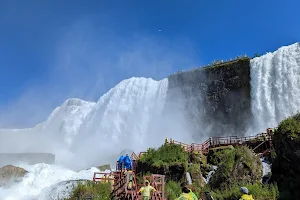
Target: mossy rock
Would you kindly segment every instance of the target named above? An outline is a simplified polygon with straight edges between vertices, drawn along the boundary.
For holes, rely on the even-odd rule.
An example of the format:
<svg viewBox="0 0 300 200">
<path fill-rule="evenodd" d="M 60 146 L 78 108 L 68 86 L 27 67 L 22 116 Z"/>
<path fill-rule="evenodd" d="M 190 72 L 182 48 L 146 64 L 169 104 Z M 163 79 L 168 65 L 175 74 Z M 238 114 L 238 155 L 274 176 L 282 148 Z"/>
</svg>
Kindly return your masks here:
<svg viewBox="0 0 300 200">
<path fill-rule="evenodd" d="M 201 164 L 200 167 L 201 172 L 204 177 L 206 177 L 210 171 L 214 170 L 213 169 L 212 165 L 208 164 Z"/>
<path fill-rule="evenodd" d="M 144 176 L 147 172 L 155 174 L 161 174 L 165 175 L 166 180 L 181 181 L 185 178 L 185 173 L 187 168 L 188 160 L 188 155 L 180 145 L 172 144 L 163 144 L 160 148 L 156 149 L 150 149 L 142 156 L 137 160 L 137 167 L 136 172 Z"/>
<path fill-rule="evenodd" d="M 274 134 L 273 139 L 275 150 L 272 155 L 273 160 L 272 169 L 272 177 L 273 181 L 277 182 L 280 192 L 281 198 L 295 198 L 300 196 L 300 175 L 300 138 L 300 113 L 297 114 L 282 121 L 279 125 L 277 129 Z"/>
<path fill-rule="evenodd" d="M 199 186 L 199 189 L 204 187 L 206 183 L 205 182 L 202 176 L 200 164 L 190 164 L 190 166 L 188 168 L 188 172 L 190 173 L 193 185 L 197 186 L 198 188 Z"/>
<path fill-rule="evenodd" d="M 210 150 L 207 157 L 208 163 L 212 164 L 213 165 L 217 165 L 217 166 L 221 164 L 223 160 L 226 160 L 226 157 L 230 151 L 231 153 L 233 149 L 234 150 L 233 146 L 229 145 L 229 146 L 213 148 L 213 150 Z"/>
<path fill-rule="evenodd" d="M 235 149 L 229 150 L 228 149 L 223 151 L 217 152 L 218 156 L 217 157 L 221 160 L 216 171 L 212 176 L 210 180 L 209 185 L 214 189 L 223 189 L 227 188 L 236 183 L 245 184 L 252 184 L 256 183 L 260 181 L 262 176 L 262 164 L 260 160 L 254 153 L 252 150 L 246 147 L 242 146 Z"/>
<path fill-rule="evenodd" d="M 192 152 L 189 156 L 189 163 L 200 164 L 201 162 L 201 160 L 200 155 L 193 153 Z"/>
</svg>

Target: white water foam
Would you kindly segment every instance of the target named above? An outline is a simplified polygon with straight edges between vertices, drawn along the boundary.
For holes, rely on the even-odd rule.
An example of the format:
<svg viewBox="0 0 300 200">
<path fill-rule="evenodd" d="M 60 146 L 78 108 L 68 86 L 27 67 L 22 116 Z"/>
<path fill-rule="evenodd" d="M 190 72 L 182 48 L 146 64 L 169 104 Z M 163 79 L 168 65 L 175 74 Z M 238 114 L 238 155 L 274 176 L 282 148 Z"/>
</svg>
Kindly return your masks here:
<svg viewBox="0 0 300 200">
<path fill-rule="evenodd" d="M 253 125 L 251 128 L 252 134 L 263 131 L 269 127 L 276 127 L 281 120 L 296 113 L 300 108 L 300 44 L 296 43 L 289 46 L 282 47 L 273 53 L 268 53 L 265 55 L 252 59 L 250 63 L 251 67 L 251 83 L 252 113 L 254 118 Z"/>
<path fill-rule="evenodd" d="M 8 200 L 44 200 L 53 199 L 55 197 L 64 193 L 64 188 L 66 188 L 64 184 L 60 184 L 61 182 L 69 180 L 76 180 L 81 179 L 92 180 L 94 172 L 99 172 L 99 169 L 93 168 L 86 170 L 82 170 L 78 172 L 73 171 L 65 168 L 61 166 L 54 165 L 40 164 L 34 165 L 22 165 L 18 166 L 27 170 L 29 172 L 25 176 L 22 181 L 18 183 L 7 189 L 0 188 L 0 194 L 3 199 Z M 50 195 L 48 191 L 52 191 L 56 191 L 57 193 L 52 193 Z M 70 190 L 65 192 L 67 193 L 66 196 L 69 194 Z M 56 187 L 56 190 L 52 189 Z"/>
</svg>

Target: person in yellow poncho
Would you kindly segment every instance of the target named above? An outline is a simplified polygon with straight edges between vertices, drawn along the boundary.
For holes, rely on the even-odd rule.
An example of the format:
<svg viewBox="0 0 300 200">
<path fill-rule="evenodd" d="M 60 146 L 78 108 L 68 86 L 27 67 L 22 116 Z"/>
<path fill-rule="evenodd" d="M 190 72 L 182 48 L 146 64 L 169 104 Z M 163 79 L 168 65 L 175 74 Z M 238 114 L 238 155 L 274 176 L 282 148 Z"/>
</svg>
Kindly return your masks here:
<svg viewBox="0 0 300 200">
<path fill-rule="evenodd" d="M 182 187 L 182 194 L 177 198 L 174 200 L 193 200 L 194 198 L 193 193 L 186 187 Z"/>
<path fill-rule="evenodd" d="M 187 188 L 187 190 L 189 190 L 188 194 L 193 197 L 191 198 L 194 200 L 198 200 L 198 197 L 194 194 L 196 193 L 192 192 L 192 190 L 188 188 L 188 185 L 184 182 L 182 183 L 180 184 L 182 185 L 180 185 L 183 192 L 183 188 Z"/>
<path fill-rule="evenodd" d="M 146 179 L 145 184 L 146 186 L 140 188 L 139 193 L 143 194 L 142 195 L 142 200 L 149 200 L 151 195 L 150 196 L 151 191 L 154 192 L 156 192 L 155 188 L 153 188 L 153 187 L 149 185 L 149 181 L 147 180 Z"/>
<path fill-rule="evenodd" d="M 240 190 L 241 193 L 243 194 L 239 200 L 254 200 L 254 199 L 250 193 L 249 195 L 249 192 L 247 188 L 245 187 L 241 187 Z"/>
</svg>

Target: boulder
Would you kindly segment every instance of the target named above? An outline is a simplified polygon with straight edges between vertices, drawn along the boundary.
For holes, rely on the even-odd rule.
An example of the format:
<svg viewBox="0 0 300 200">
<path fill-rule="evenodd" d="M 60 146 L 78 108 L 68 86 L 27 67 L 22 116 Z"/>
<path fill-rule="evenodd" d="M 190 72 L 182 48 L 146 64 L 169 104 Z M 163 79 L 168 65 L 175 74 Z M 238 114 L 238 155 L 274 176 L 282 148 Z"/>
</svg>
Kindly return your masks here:
<svg viewBox="0 0 300 200">
<path fill-rule="evenodd" d="M 252 150 L 246 147 L 239 147 L 235 149 L 228 149 L 217 153 L 220 155 L 221 161 L 218 165 L 216 172 L 212 176 L 210 180 L 209 185 L 214 189 L 225 189 L 229 188 L 235 184 L 252 184 L 256 183 L 260 181 L 262 176 L 262 164 L 260 159 L 256 156 Z"/>
<path fill-rule="evenodd" d="M 16 182 L 18 182 L 29 172 L 24 169 L 19 167 L 16 167 L 12 165 L 7 165 L 1 168 L 0 169 L 0 187 L 4 187 L 9 185 L 10 184 Z"/>
</svg>

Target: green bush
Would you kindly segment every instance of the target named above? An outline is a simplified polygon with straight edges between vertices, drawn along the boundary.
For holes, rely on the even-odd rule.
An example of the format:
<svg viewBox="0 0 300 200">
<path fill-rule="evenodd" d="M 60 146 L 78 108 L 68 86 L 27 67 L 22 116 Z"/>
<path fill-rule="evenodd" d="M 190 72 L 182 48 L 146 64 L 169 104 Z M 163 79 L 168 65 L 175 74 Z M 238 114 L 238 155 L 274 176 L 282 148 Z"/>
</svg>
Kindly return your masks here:
<svg viewBox="0 0 300 200">
<path fill-rule="evenodd" d="M 253 184 L 248 184 L 246 185 L 237 185 L 231 188 L 232 189 L 226 188 L 225 188 L 221 190 L 216 190 L 211 192 L 211 195 L 216 199 L 221 200 L 234 199 L 238 199 L 241 197 L 240 188 L 241 187 L 243 186 L 248 188 L 249 192 L 249 194 L 253 194 L 252 195 L 255 200 L 276 200 L 279 194 L 277 186 L 272 184 L 270 185 Z"/>
<path fill-rule="evenodd" d="M 231 150 L 227 149 L 222 151 L 217 152 L 212 156 L 214 161 L 218 162 L 218 168 L 211 178 L 209 184 L 214 189 L 220 189 L 225 188 L 236 183 L 237 182 L 241 184 L 253 184 L 257 182 L 261 179 L 262 171 L 261 173 L 262 168 L 262 164 L 258 157 L 254 154 L 252 150 L 244 146 L 242 146 Z"/>
<path fill-rule="evenodd" d="M 300 190 L 299 192 L 300 184 L 300 177 L 299 179 L 300 167 L 299 165 L 300 161 L 300 157 L 298 153 L 296 153 L 300 151 L 300 114 L 299 112 L 295 115 L 287 118 L 282 121 L 275 132 L 273 138 L 273 143 L 275 148 L 275 152 L 273 152 L 272 169 L 272 180 L 277 183 L 279 188 L 280 194 L 280 198 L 287 199 L 292 199 L 300 196 Z"/>
<path fill-rule="evenodd" d="M 183 163 L 187 163 L 188 162 L 188 158 L 187 154 L 181 146 L 176 144 L 165 144 L 160 147 L 161 148 L 156 149 L 150 148 L 144 155 L 139 158 L 139 162 L 145 163 L 158 167 L 163 166 L 167 167 L 173 164 Z"/>
<path fill-rule="evenodd" d="M 91 198 L 94 200 L 110 200 L 111 186 L 109 183 L 95 183 L 91 181 L 84 183 L 78 182 L 78 184 L 72 192 L 71 195 L 71 197 L 66 200 L 81 200 L 89 198 Z"/>
<path fill-rule="evenodd" d="M 213 160 L 214 164 L 218 164 L 218 168 L 216 172 L 213 175 L 210 180 L 210 185 L 214 188 L 222 187 L 223 185 L 227 185 L 227 181 L 228 179 L 231 175 L 232 169 L 234 165 L 235 159 L 235 150 L 227 150 L 229 149 L 221 151 L 216 152 L 214 156 L 213 155 Z"/>
<path fill-rule="evenodd" d="M 287 134 L 291 139 L 296 141 L 299 142 L 300 140 L 300 113 L 297 113 L 297 114 L 284 120 L 279 124 L 278 128 L 275 132 L 275 137 L 282 136 L 281 134 Z M 276 133 L 280 133 L 280 134 L 276 134 Z"/>
<path fill-rule="evenodd" d="M 180 184 L 174 181 L 168 181 L 165 185 L 165 197 L 169 200 L 173 200 L 177 198 L 181 193 L 181 189 Z"/>
<path fill-rule="evenodd" d="M 226 160 L 226 158 L 227 160 L 229 155 L 229 157 L 233 155 L 234 155 L 234 149 L 226 149 L 217 151 L 213 152 L 210 152 L 210 154 L 208 158 L 208 162 L 214 165 L 218 165 L 218 166 L 222 164 L 222 162 Z"/>
</svg>

